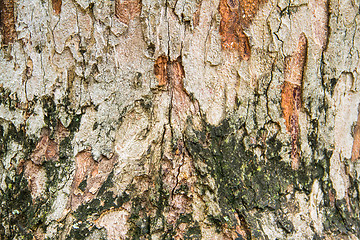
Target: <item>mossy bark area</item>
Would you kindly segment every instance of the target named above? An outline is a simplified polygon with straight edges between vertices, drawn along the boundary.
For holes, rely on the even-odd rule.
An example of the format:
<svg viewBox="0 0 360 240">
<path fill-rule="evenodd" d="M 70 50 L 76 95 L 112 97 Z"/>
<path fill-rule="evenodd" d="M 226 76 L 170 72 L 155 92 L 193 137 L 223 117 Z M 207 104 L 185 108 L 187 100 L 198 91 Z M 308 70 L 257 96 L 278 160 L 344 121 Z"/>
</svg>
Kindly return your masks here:
<svg viewBox="0 0 360 240">
<path fill-rule="evenodd" d="M 0 82 L 0 239 L 356 239 L 360 238 L 359 194 L 360 190 L 359 129 L 360 116 L 359 3 L 351 1 L 314 0 L 294 1 L 196 0 L 160 1 L 136 0 L 114 1 L 55 0 L 51 1 L 3 1 L 1 17 Z"/>
<path fill-rule="evenodd" d="M 248 134 L 243 130 L 244 126 L 241 122 L 235 123 L 229 119 L 224 121 L 221 125 L 216 127 L 207 125 L 202 131 L 191 132 L 197 137 L 187 139 L 187 148 L 196 161 L 205 162 L 207 166 L 206 170 L 198 168 L 199 176 L 206 176 L 206 173 L 211 173 L 217 184 L 219 203 L 222 209 L 221 218 L 232 218 L 236 222 L 234 215 L 238 215 L 239 219 L 244 219 L 246 228 L 249 229 L 250 239 L 265 239 L 269 237 L 263 229 L 266 224 L 265 216 L 272 218 L 274 224 L 273 228 L 278 232 L 282 232 L 283 236 L 290 236 L 297 230 L 296 222 L 291 215 L 300 211 L 301 206 L 296 202 L 298 193 L 310 198 L 316 184 L 323 193 L 331 193 L 324 196 L 317 208 L 321 209 L 323 215 L 322 222 L 325 232 L 332 232 L 342 235 L 353 231 L 354 236 L 359 237 L 359 230 L 358 211 L 359 205 L 357 194 L 358 180 L 352 180 L 349 192 L 353 197 L 349 197 L 349 202 L 334 200 L 331 196 L 335 191 L 329 178 L 331 150 L 317 148 L 316 151 L 322 151 L 322 158 L 315 159 L 308 166 L 303 165 L 297 170 L 293 170 L 289 164 L 281 161 L 280 152 L 283 144 L 276 136 L 276 134 L 268 136 L 268 139 L 263 139 L 263 133 L 267 129 L 260 129 L 255 137 L 264 140 L 259 144 L 254 144 L 247 148 L 244 142 Z M 322 239 L 324 237 L 315 232 L 312 236 L 306 238 Z M 253 151 L 257 148 L 261 148 L 261 158 Z"/>
</svg>

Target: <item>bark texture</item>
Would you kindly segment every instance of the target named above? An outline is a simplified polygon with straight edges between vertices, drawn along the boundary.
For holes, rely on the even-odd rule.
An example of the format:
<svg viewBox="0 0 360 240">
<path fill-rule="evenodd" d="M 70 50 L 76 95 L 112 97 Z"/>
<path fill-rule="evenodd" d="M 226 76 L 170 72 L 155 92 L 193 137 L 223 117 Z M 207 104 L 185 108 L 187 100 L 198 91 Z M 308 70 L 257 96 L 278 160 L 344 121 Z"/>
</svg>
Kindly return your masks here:
<svg viewBox="0 0 360 240">
<path fill-rule="evenodd" d="M 360 239 L 360 29 L 359 0 L 158 0 L 0 0 L 1 39 L 0 68 L 0 239 L 278 239 Z"/>
</svg>

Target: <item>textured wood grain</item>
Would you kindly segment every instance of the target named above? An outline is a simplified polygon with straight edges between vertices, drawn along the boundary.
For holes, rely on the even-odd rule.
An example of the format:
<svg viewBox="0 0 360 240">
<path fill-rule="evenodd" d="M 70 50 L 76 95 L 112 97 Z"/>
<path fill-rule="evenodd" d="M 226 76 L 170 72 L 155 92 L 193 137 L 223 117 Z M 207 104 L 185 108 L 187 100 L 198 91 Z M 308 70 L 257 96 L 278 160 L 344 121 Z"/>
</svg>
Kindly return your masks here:
<svg viewBox="0 0 360 240">
<path fill-rule="evenodd" d="M 258 11 L 261 4 L 265 2 L 265 0 L 221 0 L 219 4 L 219 11 L 221 15 L 220 32 L 222 39 L 222 45 L 223 49 L 233 49 L 238 50 L 242 59 L 248 60 L 251 54 L 251 50 L 248 37 L 245 35 L 244 31 L 250 24 L 252 20 Z"/>
<path fill-rule="evenodd" d="M 284 79 L 284 83 L 282 87 L 281 104 L 282 109 L 285 122 L 287 129 L 291 136 L 291 148 L 292 169 L 298 169 L 300 162 L 299 134 L 299 115 L 301 108 L 302 103 L 301 98 L 301 92 L 304 68 L 306 62 L 307 48 L 307 39 L 303 32 L 300 36 L 297 48 L 293 55 L 286 58 L 285 60 Z"/>
<path fill-rule="evenodd" d="M 14 0 L 0 0 L 0 18 L 1 22 L 3 43 L 7 45 L 8 44 L 14 42 L 17 36 L 15 26 L 14 5 Z"/>
</svg>

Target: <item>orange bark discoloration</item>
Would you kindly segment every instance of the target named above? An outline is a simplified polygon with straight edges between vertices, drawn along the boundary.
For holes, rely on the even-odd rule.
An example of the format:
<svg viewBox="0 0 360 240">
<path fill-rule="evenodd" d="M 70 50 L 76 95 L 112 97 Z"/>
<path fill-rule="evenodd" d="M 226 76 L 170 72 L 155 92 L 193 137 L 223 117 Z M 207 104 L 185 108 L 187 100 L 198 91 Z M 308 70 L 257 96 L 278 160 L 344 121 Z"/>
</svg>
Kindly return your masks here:
<svg viewBox="0 0 360 240">
<path fill-rule="evenodd" d="M 352 151 L 351 159 L 353 162 L 359 159 L 360 157 L 360 105 L 359 103 L 358 110 L 358 118 L 356 124 L 354 128 L 353 138 L 354 138 L 353 144 Z"/>
<path fill-rule="evenodd" d="M 168 61 L 167 57 L 163 56 L 159 56 L 155 62 L 154 67 L 154 73 L 158 80 L 158 84 L 159 86 L 163 86 L 167 85 L 168 81 L 168 74 L 167 69 Z"/>
<path fill-rule="evenodd" d="M 7 45 L 8 44 L 14 42 L 17 36 L 17 35 L 15 27 L 14 4 L 14 0 L 0 0 L 0 18 L 1 22 L 3 43 Z"/>
<path fill-rule="evenodd" d="M 122 22 L 126 24 L 129 24 L 130 20 L 134 19 L 135 17 L 140 16 L 142 6 L 141 1 L 142 0 L 115 0 L 115 16 Z"/>
<path fill-rule="evenodd" d="M 52 7 L 55 14 L 58 15 L 61 13 L 62 0 L 52 0 Z"/>
<path fill-rule="evenodd" d="M 281 104 L 282 109 L 285 122 L 287 129 L 291 136 L 291 143 L 292 151 L 291 149 L 292 169 L 299 169 L 300 159 L 299 136 L 300 132 L 299 123 L 299 115 L 301 108 L 302 103 L 301 98 L 301 92 L 303 75 L 307 52 L 307 41 L 306 36 L 302 33 L 300 37 L 297 49 L 292 56 L 286 58 L 285 63 L 284 77 L 285 79 L 284 83 L 282 87 Z"/>
<path fill-rule="evenodd" d="M 259 9 L 260 5 L 267 0 L 220 0 L 219 7 L 219 11 L 222 17 L 220 25 L 220 34 L 222 38 L 222 45 L 223 49 L 233 49 L 238 50 L 242 59 L 248 60 L 251 54 L 251 50 L 249 40 L 244 31 L 250 24 Z"/>
<path fill-rule="evenodd" d="M 183 79 L 185 74 L 184 71 L 181 61 L 181 59 L 179 58 L 173 61 L 169 61 L 167 57 L 163 56 L 159 56 L 155 62 L 154 67 L 154 73 L 157 78 L 159 82 L 158 83 L 159 86 L 164 86 L 168 84 L 171 84 L 171 88 L 173 89 L 175 88 L 179 90 L 183 91 L 183 83 L 182 79 Z"/>
</svg>

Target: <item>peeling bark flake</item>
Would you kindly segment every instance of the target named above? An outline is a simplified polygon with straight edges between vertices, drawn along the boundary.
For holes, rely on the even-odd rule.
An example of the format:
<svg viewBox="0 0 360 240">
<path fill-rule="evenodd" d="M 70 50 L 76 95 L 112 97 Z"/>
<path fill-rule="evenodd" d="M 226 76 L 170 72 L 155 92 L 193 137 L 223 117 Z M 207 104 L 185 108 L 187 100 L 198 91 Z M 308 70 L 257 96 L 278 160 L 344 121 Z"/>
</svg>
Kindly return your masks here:
<svg viewBox="0 0 360 240">
<path fill-rule="evenodd" d="M 161 86 L 165 86 L 168 82 L 167 70 L 168 60 L 165 56 L 159 56 L 155 62 L 154 67 L 154 73 L 158 80 L 158 85 Z"/>
<path fill-rule="evenodd" d="M 50 133 L 48 129 L 43 129 L 42 132 L 43 130 L 42 136 L 40 140 L 37 144 L 34 150 L 30 156 L 31 161 L 35 164 L 40 165 L 45 161 L 57 161 L 58 159 L 59 151 L 59 147 L 57 142 L 49 137 Z M 58 131 L 59 127 L 57 127 Z"/>
<path fill-rule="evenodd" d="M 130 21 L 131 20 L 138 16 L 140 16 L 142 6 L 141 1 L 142 0 L 115 0 L 115 16 L 123 23 L 128 25 Z"/>
<path fill-rule="evenodd" d="M 220 0 L 219 7 L 219 11 L 221 15 L 220 33 L 222 40 L 222 49 L 234 49 L 239 51 L 241 59 L 248 60 L 251 54 L 251 50 L 249 40 L 244 31 L 250 24 L 259 9 L 261 4 L 268 0 Z"/>
<path fill-rule="evenodd" d="M 17 36 L 15 28 L 14 6 L 14 0 L 0 0 L 0 16 L 2 31 L 3 43 L 7 45 L 14 42 Z"/>
<path fill-rule="evenodd" d="M 353 133 L 354 139 L 353 143 L 351 159 L 353 162 L 359 159 L 360 155 L 360 105 L 359 103 L 358 110 L 358 118 L 356 124 L 354 128 L 354 135 Z"/>
<path fill-rule="evenodd" d="M 61 12 L 62 0 L 52 0 L 52 4 L 53 10 L 56 15 L 59 15 Z"/>
<path fill-rule="evenodd" d="M 76 155 L 75 160 L 76 165 L 75 174 L 72 185 L 71 192 L 71 197 L 68 208 L 72 209 L 74 211 L 82 204 L 91 200 L 95 197 L 98 191 L 112 170 L 115 162 L 115 157 L 108 159 L 102 156 L 99 162 L 96 162 L 92 157 L 90 150 L 86 150 L 81 152 Z"/>
<path fill-rule="evenodd" d="M 42 165 L 44 161 L 57 161 L 59 158 L 59 144 L 63 139 L 69 135 L 69 131 L 59 122 L 56 127 L 55 133 L 54 135 L 54 139 L 49 138 L 50 132 L 48 129 L 43 129 L 42 132 L 42 136 L 40 140 L 37 144 L 33 152 L 31 153 L 30 158 L 33 163 L 38 165 Z"/>
<path fill-rule="evenodd" d="M 281 105 L 285 122 L 287 129 L 291 136 L 291 143 L 292 151 L 291 149 L 292 168 L 295 170 L 299 168 L 300 151 L 299 144 L 299 113 L 301 109 L 302 102 L 301 101 L 301 92 L 304 68 L 306 60 L 307 50 L 307 38 L 303 32 L 300 36 L 298 45 L 297 49 L 292 56 L 290 56 L 285 59 L 284 82 L 282 88 L 281 101 Z"/>
</svg>

